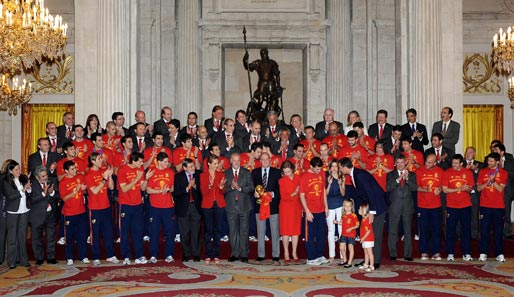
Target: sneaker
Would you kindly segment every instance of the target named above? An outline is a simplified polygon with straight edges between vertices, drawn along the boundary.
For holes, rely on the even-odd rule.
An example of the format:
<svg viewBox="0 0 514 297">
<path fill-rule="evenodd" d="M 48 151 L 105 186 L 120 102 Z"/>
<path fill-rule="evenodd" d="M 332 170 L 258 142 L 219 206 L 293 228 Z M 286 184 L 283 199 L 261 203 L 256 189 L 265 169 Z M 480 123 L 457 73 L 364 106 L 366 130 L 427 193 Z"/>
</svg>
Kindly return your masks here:
<svg viewBox="0 0 514 297">
<path fill-rule="evenodd" d="M 106 261 L 114 264 L 117 264 L 121 261 L 119 260 L 118 260 L 116 256 L 112 256 L 114 257 L 107 258 Z"/>
<path fill-rule="evenodd" d="M 90 262 L 90 260 L 86 257 L 87 258 L 84 258 L 80 261 L 84 264 L 89 264 Z"/>
<path fill-rule="evenodd" d="M 463 260 L 466 261 L 473 261 L 472 257 L 470 256 L 472 255 L 467 254 L 463 256 Z"/>
<path fill-rule="evenodd" d="M 179 242 L 181 242 L 180 238 L 180 234 L 176 234 L 175 238 L 175 242 L 181 243 Z"/>
<path fill-rule="evenodd" d="M 360 266 L 359 267 L 360 270 L 365 270 L 369 268 L 369 266 L 364 264 Z"/>
<path fill-rule="evenodd" d="M 151 241 L 150 240 L 149 236 L 144 236 L 143 239 L 143 241 L 147 242 Z"/>
<path fill-rule="evenodd" d="M 222 237 L 221 240 L 223 242 L 228 242 L 229 240 L 228 236 L 226 235 Z"/>
<path fill-rule="evenodd" d="M 252 242 L 256 242 L 259 240 L 254 236 L 249 236 L 249 241 Z"/>
<path fill-rule="evenodd" d="M 424 253 L 421 255 L 421 260 L 425 261 L 429 259 L 428 256 L 428 254 Z"/>
<path fill-rule="evenodd" d="M 419 241 L 419 236 L 416 234 L 414 238 L 414 240 Z"/>
<path fill-rule="evenodd" d="M 321 265 L 321 262 L 318 260 L 319 258 L 311 260 L 307 260 L 306 264 L 308 265 L 312 265 L 317 266 Z"/>
<path fill-rule="evenodd" d="M 338 236 L 334 236 L 334 241 L 338 241 L 339 237 L 338 239 Z"/>
<path fill-rule="evenodd" d="M 367 272 L 370 272 L 375 270 L 374 266 L 370 266 L 367 268 L 366 269 L 365 271 Z"/>
<path fill-rule="evenodd" d="M 148 263 L 148 261 L 145 256 L 143 256 L 135 260 L 135 264 L 144 264 Z"/>
<path fill-rule="evenodd" d="M 496 257 L 496 261 L 500 262 L 503 263 L 501 262 L 506 262 L 505 258 L 503 254 L 501 254 Z"/>
<path fill-rule="evenodd" d="M 118 243 L 122 242 L 121 241 L 121 239 L 119 236 L 115 242 Z"/>
<path fill-rule="evenodd" d="M 480 254 L 479 259 L 479 261 L 483 262 L 487 261 L 487 255 L 485 254 Z"/>
<path fill-rule="evenodd" d="M 434 260 L 439 261 L 443 259 L 441 258 L 439 253 L 436 254 L 432 256 L 432 260 Z"/>
<path fill-rule="evenodd" d="M 123 261 L 123 265 L 130 265 L 131 263 L 130 259 L 129 258 L 125 258 Z"/>
<path fill-rule="evenodd" d="M 323 256 L 317 259 L 321 264 L 326 264 L 330 262 L 328 259 Z"/>
<path fill-rule="evenodd" d="M 403 235 L 402 234 L 401 241 L 404 241 L 405 236 Z"/>
<path fill-rule="evenodd" d="M 101 264 L 100 260 L 96 259 L 93 261 L 93 265 L 95 266 L 99 266 Z"/>
<path fill-rule="evenodd" d="M 360 236 L 356 236 L 355 241 L 360 241 Z"/>
<path fill-rule="evenodd" d="M 73 259 L 67 259 L 66 265 L 70 266 L 74 264 L 74 263 Z"/>
<path fill-rule="evenodd" d="M 90 244 L 91 242 L 91 238 L 89 235 L 87 238 L 87 243 Z"/>
<path fill-rule="evenodd" d="M 265 236 L 265 241 L 269 241 L 270 240 L 268 236 Z"/>
<path fill-rule="evenodd" d="M 450 262 L 454 262 L 455 261 L 454 256 L 453 254 L 449 254 L 447 257 L 447 261 Z"/>
<path fill-rule="evenodd" d="M 61 245 L 65 245 L 65 237 L 61 237 L 57 243 L 57 244 Z"/>
<path fill-rule="evenodd" d="M 158 262 L 157 261 L 156 257 L 152 256 L 149 260 L 149 262 L 154 264 Z"/>
<path fill-rule="evenodd" d="M 166 263 L 170 263 L 174 262 L 174 258 L 170 255 L 166 257 L 165 260 Z"/>
</svg>

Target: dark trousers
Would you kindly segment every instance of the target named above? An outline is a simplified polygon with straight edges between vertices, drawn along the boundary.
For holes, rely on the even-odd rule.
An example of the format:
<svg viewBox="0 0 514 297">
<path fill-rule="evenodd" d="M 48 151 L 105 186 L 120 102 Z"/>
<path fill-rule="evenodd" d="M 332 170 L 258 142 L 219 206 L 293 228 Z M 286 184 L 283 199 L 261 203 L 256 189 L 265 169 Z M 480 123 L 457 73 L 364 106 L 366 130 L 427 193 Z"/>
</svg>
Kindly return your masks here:
<svg viewBox="0 0 514 297">
<path fill-rule="evenodd" d="M 404 237 L 404 258 L 412 257 L 412 225 L 413 209 L 406 213 L 398 212 L 399 213 L 391 212 L 389 214 L 388 247 L 390 257 L 397 257 L 397 247 L 399 236 L 400 230 Z M 399 229 L 400 222 L 404 222 L 401 225 L 403 229 Z M 376 250 L 377 248 L 373 249 Z"/>
<path fill-rule="evenodd" d="M 324 255 L 326 242 L 327 238 L 327 232 L 326 217 L 324 212 L 320 213 L 313 213 L 313 217 L 314 217 L 312 222 L 307 221 L 308 235 L 305 241 L 306 252 L 308 260 L 314 260 Z"/>
<path fill-rule="evenodd" d="M 225 207 L 229 228 L 229 239 L 231 247 L 231 257 L 248 257 L 249 251 L 249 243 L 248 239 L 249 235 L 249 224 L 250 210 L 241 210 L 237 202 L 235 206 L 230 212 Z"/>
<path fill-rule="evenodd" d="M 7 219 L 6 218 L 7 214 L 5 212 L 1 211 L 0 212 L 0 263 L 3 263 L 5 259 L 5 255 L 6 237 L 6 232 L 7 228 L 6 227 L 7 223 Z"/>
<path fill-rule="evenodd" d="M 74 259 L 74 244 L 76 241 L 78 252 L 78 259 L 83 260 L 81 259 L 87 258 L 87 248 L 88 224 L 86 212 L 72 216 L 64 216 L 65 234 L 66 243 L 65 247 L 65 251 L 66 259 Z"/>
<path fill-rule="evenodd" d="M 221 233 L 220 234 L 223 217 L 225 213 L 224 208 L 218 208 L 216 201 L 212 208 L 202 208 L 205 225 L 205 249 L 206 257 L 211 258 L 220 258 L 220 244 L 219 240 Z"/>
<path fill-rule="evenodd" d="M 421 253 L 429 253 L 433 255 L 439 253 L 441 243 L 442 213 L 442 208 L 426 209 L 428 208 L 418 208 L 418 216 L 420 227 L 420 234 L 419 247 Z"/>
<path fill-rule="evenodd" d="M 120 226 L 121 232 L 120 239 L 120 246 L 121 254 L 122 258 L 131 258 L 130 243 L 131 239 L 134 249 L 136 259 L 144 256 L 143 237 L 143 230 L 144 226 L 143 217 L 143 206 L 144 205 L 140 204 L 135 206 L 125 205 L 121 205 L 120 214 Z"/>
<path fill-rule="evenodd" d="M 372 225 L 373 230 L 374 234 L 374 249 L 373 247 L 374 262 L 375 264 L 379 264 L 381 263 L 382 255 L 382 249 L 383 233 L 386 213 L 385 212 L 381 214 L 379 214 L 374 216 L 374 219 Z"/>
<path fill-rule="evenodd" d="M 512 224 L 511 220 L 512 202 L 512 194 L 509 193 L 512 191 L 504 191 L 504 195 L 505 213 L 504 220 L 505 222 L 503 232 L 503 236 L 507 237 L 512 235 Z M 512 185 L 509 186 L 512 187 Z"/>
<path fill-rule="evenodd" d="M 149 195 L 146 193 L 142 192 L 143 202 L 144 200 L 143 207 L 143 217 L 144 215 L 143 224 L 143 236 L 149 236 L 149 225 L 150 209 L 151 207 L 149 199 Z"/>
<path fill-rule="evenodd" d="M 471 204 L 472 202 L 471 212 L 470 217 L 471 215 L 471 238 L 474 239 L 478 239 L 479 237 L 479 199 L 480 193 L 477 192 L 469 194 L 471 195 Z"/>
<path fill-rule="evenodd" d="M 6 227 L 7 229 L 7 262 L 9 267 L 15 267 L 18 259 L 20 264 L 24 266 L 29 263 L 26 247 L 27 231 L 28 225 L 28 221 L 29 213 L 28 212 L 21 214 L 13 214 L 7 213 Z"/>
<path fill-rule="evenodd" d="M 504 253 L 503 234 L 503 230 L 505 211 L 503 208 L 494 208 L 480 207 L 480 238 L 479 245 L 480 253 L 488 255 L 490 248 L 490 236 L 491 226 L 493 229 L 494 255 L 497 256 Z"/>
<path fill-rule="evenodd" d="M 150 211 L 149 231 L 150 233 L 150 256 L 154 257 L 158 257 L 160 243 L 160 237 L 161 227 L 165 238 L 164 251 L 164 257 L 173 256 L 175 248 L 175 243 L 174 241 L 175 233 L 173 220 L 175 219 L 175 209 L 170 207 L 171 208 L 156 208 L 149 205 Z"/>
<path fill-rule="evenodd" d="M 181 241 L 183 248 L 184 257 L 196 257 L 200 256 L 201 243 L 200 239 L 201 221 L 201 216 L 193 202 L 188 205 L 188 210 L 185 216 L 181 217 L 178 217 L 178 220 L 180 228 L 180 235 Z"/>
<path fill-rule="evenodd" d="M 112 210 L 111 206 L 101 210 L 90 210 L 90 214 L 91 236 L 90 240 L 92 248 L 91 248 L 93 259 L 99 260 L 101 256 L 100 243 L 100 238 L 102 238 L 104 245 L 106 258 L 110 258 L 114 256 L 114 237 L 113 233 Z"/>
<path fill-rule="evenodd" d="M 36 210 L 35 208 L 31 208 L 29 215 L 29 219 L 31 226 L 31 235 L 32 247 L 34 255 L 35 260 L 43 260 L 44 258 L 43 235 L 43 231 L 46 231 L 46 243 L 47 247 L 46 249 L 47 259 L 55 259 L 56 237 L 56 224 L 57 226 L 56 215 L 54 210 L 50 211 L 46 211 L 46 204 L 45 209 L 41 210 L 42 209 Z"/>
<path fill-rule="evenodd" d="M 453 208 L 447 207 L 446 232 L 446 254 L 455 254 L 456 230 L 458 223 L 460 223 L 460 236 L 462 255 L 471 254 L 471 211 L 472 207 L 458 208 Z"/>
</svg>

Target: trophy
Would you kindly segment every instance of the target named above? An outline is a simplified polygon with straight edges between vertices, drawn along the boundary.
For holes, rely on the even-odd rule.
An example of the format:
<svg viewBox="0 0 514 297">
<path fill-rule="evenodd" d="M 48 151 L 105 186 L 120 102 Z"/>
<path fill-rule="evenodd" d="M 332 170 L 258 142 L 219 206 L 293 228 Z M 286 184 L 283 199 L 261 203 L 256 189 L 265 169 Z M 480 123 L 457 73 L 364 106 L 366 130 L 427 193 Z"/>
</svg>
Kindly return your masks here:
<svg viewBox="0 0 514 297">
<path fill-rule="evenodd" d="M 265 190 L 263 186 L 261 185 L 257 185 L 255 188 L 256 193 L 259 195 L 259 198 L 257 198 L 257 204 L 261 204 L 261 199 L 264 194 L 265 194 Z"/>
</svg>

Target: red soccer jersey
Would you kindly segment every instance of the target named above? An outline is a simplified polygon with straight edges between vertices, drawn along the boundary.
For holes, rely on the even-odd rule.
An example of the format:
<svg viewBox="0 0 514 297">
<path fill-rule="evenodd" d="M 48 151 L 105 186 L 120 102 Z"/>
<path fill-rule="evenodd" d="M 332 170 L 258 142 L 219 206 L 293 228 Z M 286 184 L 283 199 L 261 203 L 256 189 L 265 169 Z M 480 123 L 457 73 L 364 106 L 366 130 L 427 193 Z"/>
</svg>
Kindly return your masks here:
<svg viewBox="0 0 514 297">
<path fill-rule="evenodd" d="M 121 145 L 121 136 L 119 135 L 115 135 L 111 137 L 110 138 L 108 134 L 104 134 L 102 137 L 103 143 L 103 147 L 108 149 L 110 150 L 114 153 L 121 151 L 123 149 Z"/>
<path fill-rule="evenodd" d="M 404 152 L 403 153 L 405 156 L 408 163 L 411 157 L 415 162 L 421 166 L 419 169 L 411 163 L 408 165 L 407 170 L 411 172 L 415 172 L 421 168 L 424 164 L 424 158 L 423 154 L 419 151 L 412 149 L 410 153 Z"/>
<path fill-rule="evenodd" d="M 142 199 L 141 192 L 140 188 L 141 182 L 144 178 L 144 175 L 128 192 L 123 192 L 120 185 L 123 184 L 129 184 L 136 178 L 138 170 L 144 174 L 144 168 L 132 168 L 128 164 L 121 167 L 118 171 L 118 179 L 119 201 L 120 205 L 127 205 L 134 206 L 142 204 Z"/>
<path fill-rule="evenodd" d="M 110 204 L 108 196 L 108 182 L 105 182 L 103 186 L 99 192 L 95 195 L 91 190 L 91 188 L 96 187 L 100 184 L 103 178 L 103 170 L 96 170 L 90 169 L 85 176 L 85 183 L 88 189 L 88 208 L 91 210 L 100 210 L 108 208 Z"/>
<path fill-rule="evenodd" d="M 474 179 L 473 174 L 468 168 L 463 168 L 459 171 L 449 168 L 444 172 L 443 179 L 443 186 L 451 189 L 455 189 L 459 188 L 463 185 L 474 186 Z M 457 191 L 459 192 L 446 193 L 447 207 L 454 208 L 463 208 L 471 206 L 471 200 L 470 193 L 466 191 Z"/>
<path fill-rule="evenodd" d="M 77 173 L 83 176 L 85 172 L 87 167 L 86 166 L 86 162 L 83 160 L 77 157 L 76 157 L 71 160 L 76 164 L 77 169 Z M 64 158 L 57 162 L 57 176 L 63 176 L 66 174 L 64 170 L 63 166 L 66 161 L 70 161 L 68 160 L 70 159 Z"/>
<path fill-rule="evenodd" d="M 152 161 L 148 167 L 148 169 L 152 169 L 157 167 L 157 155 L 161 152 L 163 152 L 167 154 L 169 161 L 170 164 L 173 164 L 173 155 L 172 151 L 168 148 L 164 146 L 162 146 L 158 148 L 154 146 L 150 146 L 144 150 L 144 162 L 146 163 L 153 155 L 153 159 Z"/>
<path fill-rule="evenodd" d="M 420 167 L 416 172 L 416 177 L 418 186 L 426 188 L 427 187 L 429 188 L 429 192 L 419 192 L 419 190 L 417 194 L 418 202 L 418 207 L 430 209 L 437 208 L 442 206 L 441 201 L 440 195 L 435 195 L 434 192 L 435 188 L 442 187 L 442 180 L 444 173 L 442 169 L 436 166 L 430 169 L 426 169 L 426 167 Z"/>
<path fill-rule="evenodd" d="M 381 156 L 375 154 L 368 159 L 368 169 L 372 169 L 376 168 L 380 159 L 380 165 L 376 171 L 372 174 L 375 179 L 384 191 L 386 192 L 386 179 L 387 173 L 382 168 L 386 168 L 390 170 L 394 169 L 395 164 L 394 163 L 394 158 L 390 155 L 386 154 Z"/>
<path fill-rule="evenodd" d="M 72 216 L 81 214 L 86 211 L 84 202 L 84 198 L 83 191 L 79 190 L 74 197 L 69 198 L 65 202 L 61 213 L 65 216 Z M 59 191 L 61 197 L 65 197 L 74 192 L 78 185 L 84 185 L 84 177 L 81 175 L 77 175 L 72 177 L 65 176 L 59 183 Z"/>
<path fill-rule="evenodd" d="M 294 174 L 300 176 L 304 173 L 310 168 L 310 164 L 309 161 L 304 158 L 299 160 L 297 160 L 293 157 L 286 159 L 289 161 L 293 164 L 295 165 L 295 169 Z"/>
<path fill-rule="evenodd" d="M 183 147 L 177 147 L 173 152 L 173 163 L 174 167 L 181 164 L 184 159 L 189 158 L 193 160 L 194 160 L 194 150 L 199 149 L 194 147 L 192 148 L 191 149 L 189 154 L 187 154 L 187 150 Z M 199 150 L 198 155 L 198 159 L 201 165 L 202 161 L 202 156 Z"/>
<path fill-rule="evenodd" d="M 271 167 L 275 168 L 280 169 L 281 165 L 282 165 L 283 161 L 281 157 L 276 155 L 271 155 L 270 163 L 270 167 Z"/>
<path fill-rule="evenodd" d="M 347 229 L 352 227 L 359 226 L 359 221 L 357 215 L 354 213 L 350 213 L 345 215 L 342 217 L 342 236 L 348 237 L 351 238 L 355 238 L 356 236 L 356 229 L 354 229 L 347 233 Z"/>
<path fill-rule="evenodd" d="M 372 137 L 365 135 L 363 137 L 363 141 L 364 143 L 370 150 L 375 151 L 375 141 Z M 364 148 L 364 146 L 362 146 L 361 141 L 362 140 L 358 139 L 357 142 L 358 145 Z M 366 149 L 365 151 L 367 152 Z"/>
<path fill-rule="evenodd" d="M 322 171 L 324 172 L 328 172 L 329 167 L 328 166 L 331 161 L 334 158 L 331 158 L 330 156 L 326 159 L 320 157 L 323 163 L 322 167 Z"/>
<path fill-rule="evenodd" d="M 85 160 L 87 159 L 84 159 L 86 152 L 87 152 L 92 149 L 94 145 L 93 144 L 89 139 L 84 138 L 83 140 L 79 142 L 75 140 L 72 141 L 72 142 L 76 148 L 77 152 L 77 157 L 78 157 Z"/>
<path fill-rule="evenodd" d="M 154 189 L 163 189 L 167 187 L 171 188 L 174 184 L 174 171 L 169 168 L 163 169 L 159 169 L 156 167 L 153 175 L 148 181 L 147 187 Z M 174 207 L 171 192 L 167 192 L 164 194 L 150 194 L 150 203 L 152 207 L 159 208 L 169 208 Z"/>
<path fill-rule="evenodd" d="M 338 134 L 336 137 L 330 136 L 331 135 L 325 137 L 322 141 L 322 143 L 326 143 L 328 146 L 329 151 L 330 151 L 334 148 L 334 144 L 338 144 L 336 145 L 339 146 L 339 150 L 335 150 L 333 152 L 331 156 L 333 158 L 337 158 L 339 153 L 340 148 L 341 149 L 348 146 L 348 142 L 346 136 L 342 134 Z"/>
<path fill-rule="evenodd" d="M 313 150 L 315 150 L 319 155 L 320 146 L 321 142 L 319 140 L 315 139 L 313 139 L 312 143 L 312 147 L 313 148 L 309 149 L 309 141 L 305 139 L 300 141 L 300 144 L 303 144 L 305 149 L 305 158 L 308 162 L 309 161 L 314 157 L 314 153 Z"/>
<path fill-rule="evenodd" d="M 500 192 L 492 185 L 488 181 L 490 176 L 495 176 L 495 183 L 500 184 L 506 185 L 508 180 L 508 172 L 501 168 L 498 168 L 498 171 L 496 173 L 496 169 L 492 170 L 488 168 L 485 168 L 480 170 L 477 181 L 478 184 L 487 184 L 487 187 L 482 190 L 480 196 L 480 207 L 497 208 L 505 208 L 504 197 L 504 191 Z"/>
<path fill-rule="evenodd" d="M 104 148 L 103 148 L 99 150 L 93 149 L 89 150 L 85 155 L 85 160 L 88 160 L 90 154 L 93 152 L 99 153 L 102 159 L 102 168 L 100 169 L 105 170 L 108 166 L 112 166 L 114 161 L 114 155 L 112 151 L 108 149 Z"/>
<path fill-rule="evenodd" d="M 240 154 L 240 166 L 246 168 L 250 171 L 251 171 L 256 168 L 261 167 L 261 164 L 259 159 L 254 159 L 254 163 L 253 166 L 247 166 L 250 161 L 250 153 L 244 153 Z"/>
<path fill-rule="evenodd" d="M 320 213 L 325 211 L 324 198 L 325 173 L 316 174 L 308 171 L 301 176 L 300 189 L 300 193 L 304 193 L 307 206 L 311 213 Z"/>
<path fill-rule="evenodd" d="M 366 150 L 360 146 L 350 147 L 349 146 L 342 148 L 339 152 L 337 159 L 339 160 L 345 157 L 350 158 L 352 161 L 353 167 L 356 168 L 362 169 L 362 168 L 357 161 L 357 155 L 360 154 L 360 160 L 365 163 L 369 162 L 368 161 L 368 154 Z"/>
<path fill-rule="evenodd" d="M 127 164 L 129 161 L 130 157 L 130 153 L 128 153 L 124 151 L 115 154 L 113 161 L 113 167 L 118 169 L 122 166 Z"/>
<path fill-rule="evenodd" d="M 373 242 L 374 240 L 374 235 L 372 225 L 369 221 L 369 218 L 363 218 L 361 222 L 360 230 L 360 234 L 361 242 Z M 370 234 L 363 240 L 364 235 L 368 232 L 369 230 L 370 232 Z"/>
</svg>

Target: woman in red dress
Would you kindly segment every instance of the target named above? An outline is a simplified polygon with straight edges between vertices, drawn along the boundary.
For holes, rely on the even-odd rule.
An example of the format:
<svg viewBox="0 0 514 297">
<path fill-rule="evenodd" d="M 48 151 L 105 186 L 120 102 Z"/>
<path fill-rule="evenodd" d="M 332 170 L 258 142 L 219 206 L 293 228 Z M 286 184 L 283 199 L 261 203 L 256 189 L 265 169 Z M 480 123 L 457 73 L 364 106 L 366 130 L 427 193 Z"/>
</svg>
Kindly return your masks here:
<svg viewBox="0 0 514 297">
<path fill-rule="evenodd" d="M 282 236 L 282 240 L 284 251 L 284 258 L 286 262 L 290 262 L 289 251 L 289 242 L 290 236 L 292 243 L 292 254 L 295 262 L 299 261 L 297 254 L 297 249 L 300 233 L 301 235 L 301 221 L 302 211 L 299 196 L 299 189 L 300 177 L 294 174 L 295 167 L 291 162 L 286 160 L 281 166 L 283 177 L 279 180 L 280 194 L 281 198 L 279 208 L 280 235 Z"/>
</svg>

